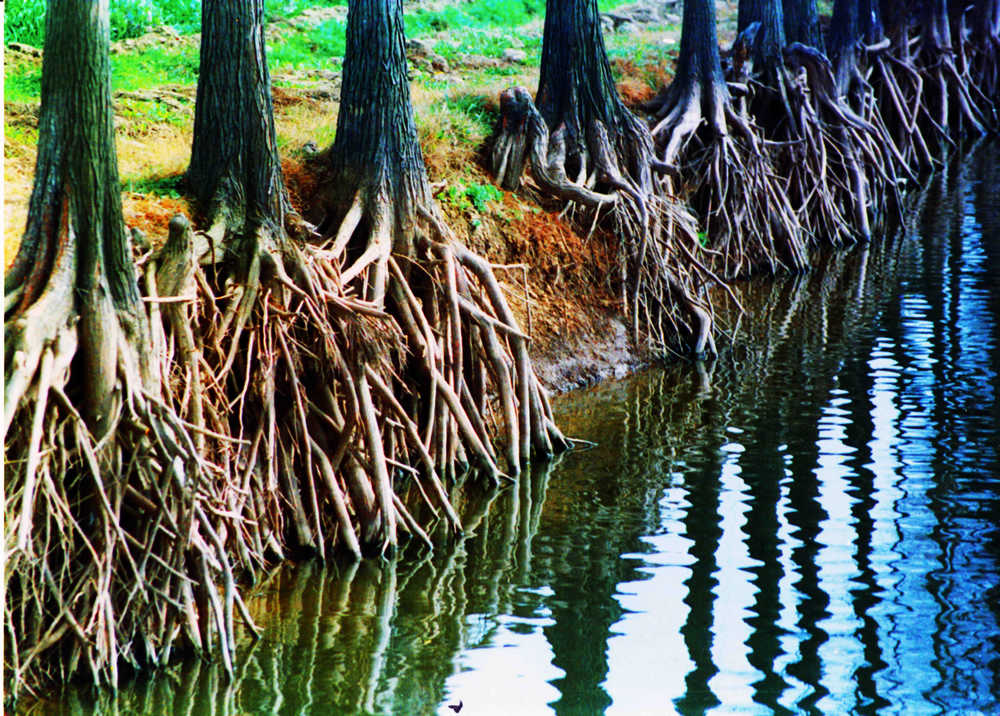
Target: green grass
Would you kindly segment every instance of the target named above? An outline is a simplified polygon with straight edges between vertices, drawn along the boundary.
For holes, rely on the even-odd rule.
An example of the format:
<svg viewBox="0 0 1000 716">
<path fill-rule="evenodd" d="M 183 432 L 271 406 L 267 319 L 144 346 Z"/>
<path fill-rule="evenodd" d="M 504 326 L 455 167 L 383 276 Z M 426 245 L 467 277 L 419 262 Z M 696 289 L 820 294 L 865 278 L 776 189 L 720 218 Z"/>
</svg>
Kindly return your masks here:
<svg viewBox="0 0 1000 716">
<path fill-rule="evenodd" d="M 486 184 L 474 182 L 470 183 L 460 182 L 448 186 L 443 195 L 448 202 L 462 210 L 467 210 L 474 207 L 480 213 L 484 213 L 491 209 L 492 205 L 503 200 L 504 192 L 492 184 Z"/>
<path fill-rule="evenodd" d="M 200 28 L 201 0 L 113 0 L 110 4 L 111 37 L 113 41 L 138 36 L 159 25 L 170 25 L 183 35 L 197 32 Z M 5 4 L 5 43 L 18 42 L 40 47 L 44 44 L 46 0 L 8 0 Z"/>
<path fill-rule="evenodd" d="M 545 4 L 543 0 L 481 0 L 473 4 L 463 3 L 446 7 L 439 10 L 431 11 L 422 8 L 405 14 L 404 19 L 407 35 L 412 37 L 439 32 L 460 29 L 493 27 L 498 28 L 514 28 L 543 17 Z"/>
<path fill-rule="evenodd" d="M 296 16 L 308 8 L 319 7 L 346 6 L 348 0 L 265 0 L 265 13 L 268 21 L 272 21 L 276 18 L 287 18 Z"/>
<path fill-rule="evenodd" d="M 7 67 L 5 72 L 4 93 L 4 102 L 19 103 L 38 102 L 40 96 L 41 74 L 41 65 L 24 63 Z"/>
<path fill-rule="evenodd" d="M 447 96 L 443 101 L 445 108 L 453 114 L 461 115 L 470 131 L 465 132 L 465 136 L 457 138 L 478 142 L 479 138 L 489 135 L 497 119 L 497 115 L 487 104 L 487 99 L 481 95 L 473 94 L 455 94 Z"/>
<path fill-rule="evenodd" d="M 192 85 L 197 82 L 199 63 L 198 47 L 172 47 L 168 48 L 152 47 L 137 53 L 126 53 L 113 55 L 111 59 L 112 67 L 112 89 L 130 91 L 146 89 L 171 84 Z"/>
<path fill-rule="evenodd" d="M 177 199 L 181 198 L 183 194 L 181 185 L 184 178 L 182 174 L 173 174 L 173 175 L 143 178 L 124 178 L 122 187 L 123 191 L 144 194 L 149 194 Z"/>
<path fill-rule="evenodd" d="M 200 31 L 201 19 L 201 0 L 112 0 L 110 4 L 111 41 L 140 36 L 156 26 L 166 25 L 172 27 L 181 34 L 190 34 Z M 44 41 L 46 0 L 6 0 L 5 5 L 5 43 L 16 42 L 42 47 Z M 309 7 L 347 5 L 346 0 L 266 0 L 265 13 L 269 21 L 295 16 Z"/>
<path fill-rule="evenodd" d="M 300 69 L 304 67 L 319 68 L 327 66 L 330 58 L 343 58 L 346 46 L 346 22 L 333 18 L 304 33 L 287 33 L 280 45 L 267 48 L 268 61 L 272 68 L 293 68 Z"/>
<path fill-rule="evenodd" d="M 37 145 L 38 137 L 38 132 L 37 128 L 18 125 L 8 125 L 5 126 L 4 133 L 5 156 L 9 156 L 9 151 L 13 152 L 15 147 L 33 147 Z"/>
</svg>

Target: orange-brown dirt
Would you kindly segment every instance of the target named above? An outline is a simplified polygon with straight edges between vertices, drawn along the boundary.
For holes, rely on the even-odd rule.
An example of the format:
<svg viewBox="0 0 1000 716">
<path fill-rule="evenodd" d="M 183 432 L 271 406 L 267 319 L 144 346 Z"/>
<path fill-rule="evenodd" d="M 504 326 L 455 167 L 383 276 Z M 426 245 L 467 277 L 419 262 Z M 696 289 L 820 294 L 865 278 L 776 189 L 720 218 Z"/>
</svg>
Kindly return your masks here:
<svg viewBox="0 0 1000 716">
<path fill-rule="evenodd" d="M 639 64 L 630 59 L 615 58 L 611 63 L 616 75 L 622 78 L 616 85 L 619 94 L 627 106 L 634 108 L 652 99 L 662 86 L 666 86 L 672 80 L 672 69 L 674 65 L 675 53 L 669 51 L 661 61 Z"/>
</svg>

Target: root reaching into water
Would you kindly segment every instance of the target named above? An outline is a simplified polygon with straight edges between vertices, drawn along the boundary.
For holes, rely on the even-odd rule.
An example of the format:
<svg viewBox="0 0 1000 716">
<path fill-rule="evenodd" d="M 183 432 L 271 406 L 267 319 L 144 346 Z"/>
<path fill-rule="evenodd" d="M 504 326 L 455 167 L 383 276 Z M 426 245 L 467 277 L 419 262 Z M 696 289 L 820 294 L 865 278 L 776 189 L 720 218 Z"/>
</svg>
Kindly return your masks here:
<svg viewBox="0 0 1000 716">
<path fill-rule="evenodd" d="M 502 186 L 511 190 L 518 187 L 527 162 L 532 178 L 543 192 L 568 202 L 569 213 L 592 233 L 599 223 L 618 237 L 622 298 L 636 342 L 644 341 L 654 353 L 679 352 L 699 357 L 715 350 L 710 306 L 701 294 L 701 287 L 715 278 L 696 256 L 701 252 L 694 223 L 689 213 L 667 192 L 653 173 L 664 166 L 654 158 L 651 138 L 645 126 L 626 110 L 620 128 L 612 136 L 604 122 L 591 118 L 584 137 L 573 137 L 564 123 L 551 132 L 526 89 L 514 86 L 501 94 L 501 120 L 492 154 L 493 168 Z M 567 145 L 575 147 L 574 153 L 567 157 Z"/>
<path fill-rule="evenodd" d="M 117 679 L 118 662 L 165 664 L 178 644 L 218 651 L 228 670 L 233 660 L 233 619 L 243 609 L 236 580 L 281 556 L 305 551 L 325 557 L 338 550 L 354 556 L 398 549 L 401 531 L 426 544 L 438 520 L 453 532 L 463 529 L 448 497 L 448 488 L 470 464 L 497 485 L 533 456 L 548 456 L 566 447 L 527 355 L 529 337 L 519 329 L 489 263 L 456 242 L 432 212 L 425 211 L 415 257 L 381 253 L 363 266 L 347 260 L 342 246 L 301 244 L 262 228 L 240 242 L 247 273 L 234 274 L 210 256 L 230 254 L 236 245 L 215 252 L 178 216 L 163 249 L 142 259 L 154 383 L 142 380 L 135 357 L 120 344 L 113 381 L 119 385 L 101 437 L 77 411 L 67 375 L 78 345 L 64 276 L 72 274 L 73 251 L 60 253 L 49 286 L 7 334 L 16 368 L 8 377 L 5 401 L 14 408 L 7 455 L 16 456 L 8 467 L 8 505 L 19 505 L 8 525 L 8 588 L 18 596 L 6 620 L 15 682 L 28 673 L 37 683 L 39 659 L 59 644 L 69 657 L 47 676 L 63 678 L 87 665 L 97 682 Z M 494 419 L 507 437 L 500 455 L 492 441 Z M 384 241 L 374 232 L 369 246 Z"/>
<path fill-rule="evenodd" d="M 676 81 L 647 107 L 656 119 L 652 134 L 661 152 L 661 160 L 675 175 L 684 177 L 692 188 L 690 199 L 697 212 L 704 217 L 706 244 L 710 251 L 712 269 L 726 279 L 760 272 L 801 271 L 808 267 L 808 258 L 799 223 L 756 130 L 745 116 L 737 113 L 724 85 L 705 87 L 700 83 L 686 84 Z"/>
</svg>

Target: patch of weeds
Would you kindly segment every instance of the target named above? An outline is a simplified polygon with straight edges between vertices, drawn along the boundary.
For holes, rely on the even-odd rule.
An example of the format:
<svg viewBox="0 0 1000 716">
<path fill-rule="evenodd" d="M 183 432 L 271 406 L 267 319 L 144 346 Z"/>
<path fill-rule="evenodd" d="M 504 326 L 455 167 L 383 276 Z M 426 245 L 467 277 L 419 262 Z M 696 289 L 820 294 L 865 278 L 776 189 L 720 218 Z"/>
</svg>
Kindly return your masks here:
<svg viewBox="0 0 1000 716">
<path fill-rule="evenodd" d="M 607 12 L 627 3 L 634 1 L 632 0 L 598 0 L 598 8 L 599 12 Z"/>
<path fill-rule="evenodd" d="M 4 102 L 34 103 L 39 101 L 41 88 L 41 65 L 33 65 L 25 63 L 13 66 L 5 73 L 4 84 Z"/>
<path fill-rule="evenodd" d="M 196 85 L 199 66 L 199 55 L 197 47 L 166 48 L 152 47 L 138 53 L 127 53 L 112 55 L 112 89 L 116 91 L 121 90 L 132 91 L 172 84 Z"/>
<path fill-rule="evenodd" d="M 201 10 L 201 0 L 116 0 L 110 4 L 110 25 L 112 41 L 140 36 L 156 26 L 167 25 L 184 35 L 200 30 Z M 9 0 L 5 4 L 5 43 L 18 42 L 40 47 L 44 44 L 46 1 L 42 0 Z"/>
<path fill-rule="evenodd" d="M 407 35 L 411 37 L 457 29 L 498 27 L 513 28 L 543 17 L 545 5 L 544 0 L 479 0 L 478 2 L 445 7 L 438 10 L 429 10 L 422 8 L 404 15 L 404 19 Z"/>
<path fill-rule="evenodd" d="M 447 41 L 442 40 L 435 44 L 434 51 L 439 54 L 450 62 L 463 55 L 480 55 L 488 57 L 499 57 L 510 45 L 510 41 L 506 38 L 494 33 L 478 30 L 467 30 L 462 32 L 450 33 Z M 457 34 L 457 43 L 455 40 Z"/>
<path fill-rule="evenodd" d="M 469 124 L 469 128 L 475 130 L 466 133 L 461 139 L 477 143 L 490 134 L 498 116 L 488 105 L 486 96 L 472 94 L 455 94 L 447 96 L 444 100 L 445 107 L 452 113 L 458 113 L 465 117 Z"/>
<path fill-rule="evenodd" d="M 504 192 L 492 184 L 472 183 L 459 183 L 450 185 L 444 193 L 446 200 L 455 207 L 463 211 L 474 207 L 480 213 L 485 213 L 490 207 L 490 203 L 503 201 Z"/>
<path fill-rule="evenodd" d="M 484 76 L 492 78 L 507 77 L 521 75 L 524 71 L 524 67 L 516 65 L 505 66 L 495 67 L 487 67 L 482 69 Z"/>
<path fill-rule="evenodd" d="M 40 47 L 44 39 L 45 10 L 46 4 L 45 0 L 8 0 L 4 5 L 4 34 L 5 44 L 16 42 Z"/>
<path fill-rule="evenodd" d="M 177 199 L 182 198 L 182 185 L 184 177 L 181 173 L 167 176 L 156 177 L 132 178 L 123 180 L 123 190 L 128 192 L 147 195 L 152 195 Z"/>
<path fill-rule="evenodd" d="M 116 103 L 116 115 L 130 122 L 129 134 L 140 135 L 152 130 L 155 125 L 168 124 L 179 127 L 187 126 L 190 122 L 192 117 L 188 114 L 178 113 L 177 110 L 164 103 L 153 101 L 139 101 L 126 99 Z"/>
<path fill-rule="evenodd" d="M 644 45 L 632 43 L 617 46 L 617 43 L 609 43 L 608 52 L 609 60 L 621 60 L 636 66 L 641 66 L 646 63 L 647 49 Z"/>
<path fill-rule="evenodd" d="M 268 22 L 278 19 L 287 19 L 300 14 L 305 10 L 314 7 L 324 7 L 343 6 L 347 5 L 347 0 L 265 0 L 265 15 Z"/>
<path fill-rule="evenodd" d="M 18 152 L 18 148 L 30 147 L 33 151 L 37 145 L 38 137 L 38 128 L 7 124 L 4 126 L 4 138 L 5 156 L 15 156 Z"/>
<path fill-rule="evenodd" d="M 468 185 L 466 189 L 466 194 L 480 213 L 485 212 L 490 202 L 502 202 L 504 195 L 503 191 L 492 184 L 482 184 L 476 183 Z"/>
<path fill-rule="evenodd" d="M 334 18 L 324 22 L 305 33 L 288 34 L 279 46 L 269 46 L 267 50 L 269 62 L 272 67 L 279 67 L 299 69 L 306 67 L 325 67 L 331 58 L 337 57 L 342 58 L 346 48 L 346 22 Z"/>
</svg>

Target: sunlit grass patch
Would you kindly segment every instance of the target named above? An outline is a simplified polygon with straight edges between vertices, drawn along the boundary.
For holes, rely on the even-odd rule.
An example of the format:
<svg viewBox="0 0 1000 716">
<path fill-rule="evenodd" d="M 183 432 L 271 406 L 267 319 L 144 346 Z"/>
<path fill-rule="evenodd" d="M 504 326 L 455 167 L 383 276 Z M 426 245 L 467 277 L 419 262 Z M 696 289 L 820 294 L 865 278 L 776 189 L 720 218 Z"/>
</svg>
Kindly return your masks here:
<svg viewBox="0 0 1000 716">
<path fill-rule="evenodd" d="M 278 69 L 289 68 L 300 69 L 329 67 L 334 59 L 342 59 L 346 46 L 346 22 L 338 18 L 332 18 L 305 32 L 285 33 L 280 43 L 270 44 L 267 49 L 269 65 Z"/>
<path fill-rule="evenodd" d="M 177 47 L 154 47 L 144 48 L 141 52 L 116 54 L 111 57 L 113 91 L 125 90 L 129 91 L 142 90 L 169 84 L 174 85 L 196 85 L 199 67 L 199 48 L 193 44 Z"/>
<path fill-rule="evenodd" d="M 474 3 L 462 3 L 431 10 L 424 8 L 405 13 L 406 33 L 411 37 L 454 29 L 469 28 L 496 27 L 513 29 L 543 17 L 545 5 L 544 0 L 480 0 Z"/>
<path fill-rule="evenodd" d="M 21 103 L 38 102 L 40 97 L 41 83 L 41 63 L 11 63 L 5 68 L 4 89 L 4 103 L 17 102 Z"/>
<path fill-rule="evenodd" d="M 415 119 L 419 139 L 430 178 L 434 181 L 448 180 L 476 161 L 479 150 L 491 133 L 497 116 L 497 107 L 492 94 L 454 90 L 453 83 L 447 87 L 431 87 L 415 84 L 412 91 Z"/>
<path fill-rule="evenodd" d="M 119 175 L 124 188 L 162 177 L 180 174 L 186 170 L 190 155 L 192 132 L 191 126 L 177 127 L 159 124 L 154 133 L 138 136 L 133 136 L 123 131 L 116 132 L 116 148 L 119 164 Z"/>
<path fill-rule="evenodd" d="M 282 154 L 299 154 L 305 145 L 312 142 L 317 150 L 322 150 L 331 145 L 334 139 L 339 105 L 332 102 L 319 103 L 311 101 L 303 101 L 276 108 L 275 117 L 278 146 Z"/>
</svg>

